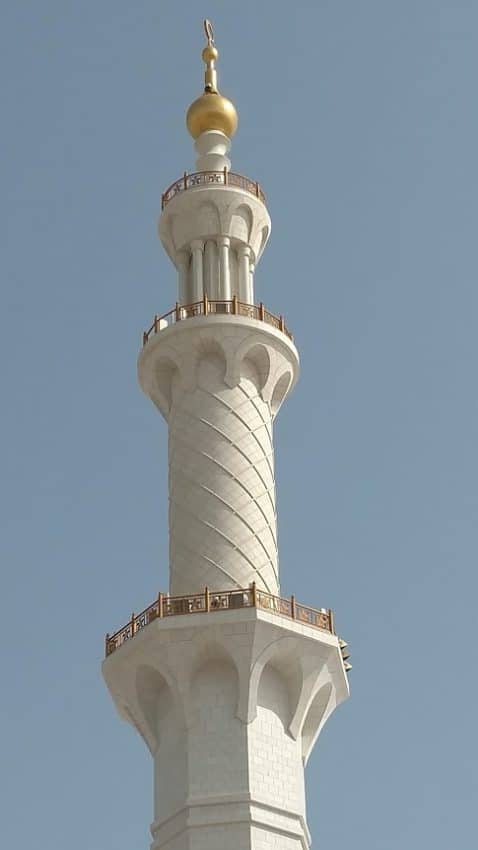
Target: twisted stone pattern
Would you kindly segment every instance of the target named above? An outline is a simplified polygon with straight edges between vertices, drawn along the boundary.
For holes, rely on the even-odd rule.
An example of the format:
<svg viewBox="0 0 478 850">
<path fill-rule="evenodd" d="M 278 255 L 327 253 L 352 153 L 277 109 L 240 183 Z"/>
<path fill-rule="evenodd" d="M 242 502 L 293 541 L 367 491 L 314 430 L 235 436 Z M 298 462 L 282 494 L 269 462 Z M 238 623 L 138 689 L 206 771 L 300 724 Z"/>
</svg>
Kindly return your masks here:
<svg viewBox="0 0 478 850">
<path fill-rule="evenodd" d="M 213 590 L 244 588 L 256 580 L 257 586 L 273 594 L 278 593 L 277 541 L 271 409 L 259 394 L 259 379 L 253 363 L 246 359 L 242 362 L 241 378 L 238 386 L 231 388 L 224 383 L 225 364 L 221 357 L 211 353 L 202 356 L 197 368 L 197 383 L 195 389 L 185 391 L 177 379 L 173 381 L 172 402 L 169 418 L 169 459 L 170 593 L 175 596 L 200 591 L 206 586 Z"/>
</svg>

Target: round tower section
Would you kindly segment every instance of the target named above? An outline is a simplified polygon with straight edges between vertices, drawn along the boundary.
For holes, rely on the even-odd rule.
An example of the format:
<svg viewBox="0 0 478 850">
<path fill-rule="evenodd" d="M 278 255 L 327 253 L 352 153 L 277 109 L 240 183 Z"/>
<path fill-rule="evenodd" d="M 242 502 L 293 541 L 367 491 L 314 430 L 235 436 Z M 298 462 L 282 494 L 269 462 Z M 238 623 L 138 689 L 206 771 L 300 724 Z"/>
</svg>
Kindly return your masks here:
<svg viewBox="0 0 478 850">
<path fill-rule="evenodd" d="M 247 588 L 252 582 L 270 594 L 278 594 L 279 582 L 273 436 L 273 420 L 287 394 L 298 378 L 298 353 L 288 335 L 259 318 L 230 314 L 213 313 L 176 322 L 152 335 L 143 348 L 139 360 L 139 382 L 168 422 L 169 454 L 170 591 L 173 596 L 198 592 L 206 586 L 213 590 Z"/>
<path fill-rule="evenodd" d="M 171 186 L 162 197 L 162 211 L 159 221 L 159 236 L 168 255 L 178 270 L 178 302 L 182 305 L 192 304 L 206 296 L 210 300 L 230 300 L 235 296 L 243 303 L 254 304 L 254 273 L 270 234 L 271 222 L 259 184 L 247 178 L 228 171 L 225 167 L 222 171 L 209 171 L 186 175 Z"/>
</svg>

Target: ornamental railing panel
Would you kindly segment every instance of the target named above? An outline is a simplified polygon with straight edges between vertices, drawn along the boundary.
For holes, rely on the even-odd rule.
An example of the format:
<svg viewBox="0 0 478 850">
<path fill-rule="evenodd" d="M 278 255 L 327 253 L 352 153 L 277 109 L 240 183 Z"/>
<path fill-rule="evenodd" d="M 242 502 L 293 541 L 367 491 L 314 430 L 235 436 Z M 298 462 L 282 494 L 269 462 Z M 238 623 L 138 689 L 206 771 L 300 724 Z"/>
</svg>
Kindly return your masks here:
<svg viewBox="0 0 478 850">
<path fill-rule="evenodd" d="M 281 330 L 280 323 L 280 318 L 272 314 L 266 310 L 264 310 L 264 321 L 276 328 L 276 329 Z"/>
<path fill-rule="evenodd" d="M 186 171 L 182 177 L 169 186 L 162 195 L 161 202 L 161 208 L 164 209 L 169 202 L 178 194 L 191 189 L 202 186 L 226 186 L 231 185 L 242 189 L 258 198 L 265 204 L 265 196 L 263 191 L 258 182 L 246 177 L 224 169 L 219 171 L 205 171 L 188 174 Z"/>
<path fill-rule="evenodd" d="M 259 590 L 256 590 L 256 606 L 262 609 L 270 611 L 274 613 L 290 617 L 292 617 L 292 600 L 281 598 Z"/>
<path fill-rule="evenodd" d="M 176 304 L 175 308 L 162 315 L 156 315 L 150 328 L 143 333 L 143 345 L 145 345 L 152 336 L 180 321 L 200 316 L 217 315 L 237 315 L 267 323 L 287 336 L 292 341 L 294 337 L 285 324 L 282 316 L 277 316 L 266 310 L 263 304 L 255 305 L 239 301 L 236 296 L 231 300 L 211 300 L 205 297 L 200 301 L 185 305 Z"/>
<path fill-rule="evenodd" d="M 312 626 L 319 628 L 327 629 L 329 626 L 329 618 L 328 613 L 309 608 L 297 603 L 295 611 L 295 619 Z"/>
<path fill-rule="evenodd" d="M 131 639 L 154 620 L 185 615 L 206 613 L 255 607 L 278 616 L 284 616 L 308 625 L 334 634 L 333 612 L 329 609 L 314 609 L 296 602 L 294 597 L 286 598 L 278 597 L 261 590 L 254 583 L 248 588 L 229 591 L 211 591 L 207 588 L 202 593 L 170 598 L 169 594 L 160 593 L 154 602 L 137 615 L 133 613 L 128 623 L 112 635 L 107 634 L 105 641 L 105 656 L 107 657 Z"/>
</svg>

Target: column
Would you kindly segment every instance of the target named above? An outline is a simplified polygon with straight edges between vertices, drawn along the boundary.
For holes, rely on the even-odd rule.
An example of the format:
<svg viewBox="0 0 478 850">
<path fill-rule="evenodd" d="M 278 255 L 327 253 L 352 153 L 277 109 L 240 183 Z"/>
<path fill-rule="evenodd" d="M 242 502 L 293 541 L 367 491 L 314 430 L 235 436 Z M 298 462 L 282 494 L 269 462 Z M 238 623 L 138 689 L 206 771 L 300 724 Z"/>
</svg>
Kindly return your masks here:
<svg viewBox="0 0 478 850">
<path fill-rule="evenodd" d="M 250 296 L 250 268 L 249 266 L 251 254 L 251 248 L 247 245 L 242 244 L 237 247 L 238 267 L 238 292 L 239 300 L 245 303 L 252 303 Z"/>
<path fill-rule="evenodd" d="M 218 300 L 219 284 L 218 262 L 217 251 L 217 246 L 214 240 L 207 240 L 205 245 L 204 254 L 204 289 L 209 299 L 214 300 Z"/>
<path fill-rule="evenodd" d="M 254 277 L 255 265 L 252 261 L 249 264 L 249 303 L 254 304 Z"/>
<path fill-rule="evenodd" d="M 219 259 L 220 293 L 220 299 L 227 301 L 232 300 L 229 261 L 230 238 L 226 236 L 220 236 L 217 240 Z"/>
<path fill-rule="evenodd" d="M 178 300 L 181 305 L 187 305 L 191 299 L 191 295 L 189 291 L 189 274 L 190 256 L 189 251 L 183 250 L 177 253 L 177 265 L 179 274 L 178 287 Z"/>
<path fill-rule="evenodd" d="M 192 262 L 192 281 L 191 294 L 193 303 L 200 301 L 203 297 L 204 292 L 203 285 L 203 254 L 204 244 L 202 240 L 194 240 L 191 242 Z"/>
</svg>

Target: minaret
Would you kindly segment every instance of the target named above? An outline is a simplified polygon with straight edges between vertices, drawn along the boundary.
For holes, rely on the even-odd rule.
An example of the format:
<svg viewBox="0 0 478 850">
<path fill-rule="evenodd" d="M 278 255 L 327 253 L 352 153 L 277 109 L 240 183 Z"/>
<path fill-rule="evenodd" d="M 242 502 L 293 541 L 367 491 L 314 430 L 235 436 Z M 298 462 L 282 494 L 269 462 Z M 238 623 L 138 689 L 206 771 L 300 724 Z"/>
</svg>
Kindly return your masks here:
<svg viewBox="0 0 478 850">
<path fill-rule="evenodd" d="M 152 850 L 289 850 L 311 846 L 305 818 L 304 767 L 322 726 L 337 705 L 348 696 L 346 644 L 336 636 L 331 610 L 308 607 L 280 596 L 274 475 L 273 420 L 299 375 L 298 352 L 282 317 L 274 315 L 254 299 L 254 275 L 272 227 L 262 190 L 257 182 L 232 172 L 228 156 L 238 120 L 234 105 L 218 92 L 216 65 L 218 55 L 210 23 L 206 20 L 205 90 L 187 111 L 187 125 L 197 152 L 196 173 L 185 174 L 163 193 L 158 235 L 178 274 L 178 298 L 173 310 L 156 318 L 144 336 L 138 364 L 139 383 L 169 425 L 169 484 L 170 592 L 160 593 L 152 604 L 107 640 L 103 674 L 120 715 L 138 729 L 154 760 L 154 813 Z"/>
</svg>

